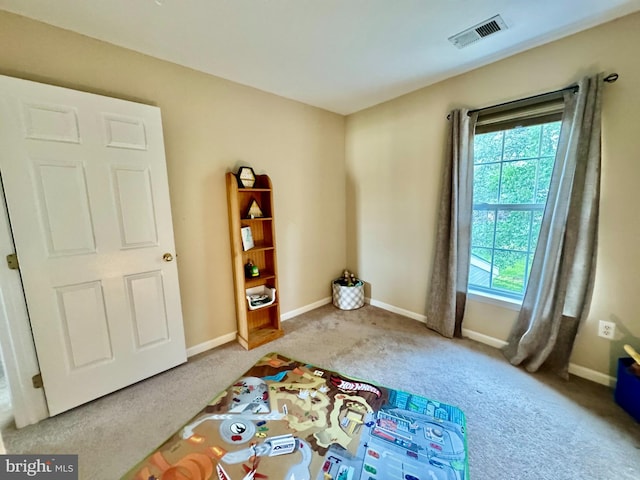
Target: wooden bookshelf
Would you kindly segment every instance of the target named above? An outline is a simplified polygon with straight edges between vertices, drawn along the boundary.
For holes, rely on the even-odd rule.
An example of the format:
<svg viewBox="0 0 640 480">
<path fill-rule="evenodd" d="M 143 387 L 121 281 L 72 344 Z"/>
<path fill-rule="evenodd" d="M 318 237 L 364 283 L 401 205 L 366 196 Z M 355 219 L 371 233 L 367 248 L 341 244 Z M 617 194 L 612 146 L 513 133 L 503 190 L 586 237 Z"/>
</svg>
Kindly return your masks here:
<svg viewBox="0 0 640 480">
<path fill-rule="evenodd" d="M 229 225 L 237 323 L 237 340 L 245 348 L 249 350 L 281 337 L 285 333 L 281 330 L 279 299 L 281 293 L 278 286 L 275 221 L 275 213 L 273 209 L 273 196 L 271 180 L 267 175 L 256 175 L 256 181 L 253 188 L 239 188 L 235 173 L 228 172 L 226 178 Z M 264 285 L 276 289 L 276 301 L 270 305 L 264 306 L 254 310 L 249 309 L 246 297 L 246 289 Z M 244 252 L 241 235 L 241 227 L 250 226 L 254 243 L 254 247 Z M 256 200 L 264 216 L 260 218 L 245 218 L 252 200 Z M 246 279 L 244 266 L 250 260 L 259 268 L 260 276 Z"/>
</svg>

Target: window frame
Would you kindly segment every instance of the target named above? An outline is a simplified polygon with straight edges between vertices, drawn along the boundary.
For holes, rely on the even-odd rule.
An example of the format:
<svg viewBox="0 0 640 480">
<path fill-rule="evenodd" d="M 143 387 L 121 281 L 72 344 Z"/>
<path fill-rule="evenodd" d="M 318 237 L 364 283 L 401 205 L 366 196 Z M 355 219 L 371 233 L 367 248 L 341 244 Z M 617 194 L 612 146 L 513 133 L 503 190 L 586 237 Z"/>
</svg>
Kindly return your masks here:
<svg viewBox="0 0 640 480">
<path fill-rule="evenodd" d="M 500 165 L 500 180 L 498 186 L 497 199 L 496 203 L 481 202 L 473 203 L 473 192 L 471 209 L 472 215 L 470 234 L 470 243 L 469 276 L 467 280 L 467 290 L 473 297 L 485 299 L 491 303 L 512 308 L 516 305 L 521 305 L 528 284 L 530 271 L 528 267 L 533 260 L 540 236 L 532 250 L 533 214 L 530 220 L 526 251 L 496 248 L 496 238 L 498 227 L 498 216 L 501 211 L 511 212 L 524 211 L 541 212 L 543 217 L 546 204 L 546 198 L 544 203 L 499 203 L 503 180 L 502 169 L 507 163 L 536 159 L 539 163 L 542 156 L 504 160 L 502 155 L 498 161 L 483 162 L 476 164 L 474 148 L 470 148 L 472 154 L 470 159 L 471 167 L 474 171 L 477 165 Z M 527 102 L 523 105 L 518 104 L 491 109 L 487 109 L 487 113 L 480 112 L 473 133 L 473 147 L 476 135 L 494 132 L 505 132 L 515 128 L 549 124 L 562 121 L 564 109 L 564 103 L 561 98 L 555 96 L 535 104 Z M 491 257 L 489 275 L 491 285 L 494 280 L 493 276 L 495 253 L 499 251 L 522 253 L 526 254 L 525 260 L 524 287 L 522 293 L 510 292 L 506 290 L 471 284 L 471 253 L 474 248 L 484 248 L 491 251 Z M 475 246 L 471 243 L 473 239 L 473 214 L 477 211 L 493 211 L 495 220 L 493 227 L 491 247 Z M 539 171 L 536 167 L 536 185 L 538 180 Z M 504 155 L 504 143 L 500 154 Z M 473 183 L 475 191 L 475 178 Z"/>
</svg>

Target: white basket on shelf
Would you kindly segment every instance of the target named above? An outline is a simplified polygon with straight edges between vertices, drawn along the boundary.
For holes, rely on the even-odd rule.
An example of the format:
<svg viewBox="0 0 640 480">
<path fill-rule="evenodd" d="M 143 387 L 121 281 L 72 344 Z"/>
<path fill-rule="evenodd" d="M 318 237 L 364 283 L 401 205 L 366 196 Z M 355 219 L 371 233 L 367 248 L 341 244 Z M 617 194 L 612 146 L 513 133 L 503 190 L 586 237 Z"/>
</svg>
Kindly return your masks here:
<svg viewBox="0 0 640 480">
<path fill-rule="evenodd" d="M 265 285 L 254 287 L 246 289 L 246 297 L 249 310 L 254 310 L 265 307 L 274 303 L 276 299 L 276 289 Z"/>
</svg>

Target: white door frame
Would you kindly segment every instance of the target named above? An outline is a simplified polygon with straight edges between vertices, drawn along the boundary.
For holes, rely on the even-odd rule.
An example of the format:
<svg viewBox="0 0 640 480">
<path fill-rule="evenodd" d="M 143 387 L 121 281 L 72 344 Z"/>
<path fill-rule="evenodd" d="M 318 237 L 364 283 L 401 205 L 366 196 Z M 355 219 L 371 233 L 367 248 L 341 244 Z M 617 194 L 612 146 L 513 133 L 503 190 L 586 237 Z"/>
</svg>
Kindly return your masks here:
<svg viewBox="0 0 640 480">
<path fill-rule="evenodd" d="M 32 377 L 40 372 L 19 270 L 9 270 L 5 260 L 6 256 L 15 252 L 2 184 L 0 181 L 0 329 L 3 333 L 0 337 L 0 350 L 11 393 L 13 415 L 18 428 L 33 424 L 49 417 L 44 390 L 33 388 Z"/>
</svg>

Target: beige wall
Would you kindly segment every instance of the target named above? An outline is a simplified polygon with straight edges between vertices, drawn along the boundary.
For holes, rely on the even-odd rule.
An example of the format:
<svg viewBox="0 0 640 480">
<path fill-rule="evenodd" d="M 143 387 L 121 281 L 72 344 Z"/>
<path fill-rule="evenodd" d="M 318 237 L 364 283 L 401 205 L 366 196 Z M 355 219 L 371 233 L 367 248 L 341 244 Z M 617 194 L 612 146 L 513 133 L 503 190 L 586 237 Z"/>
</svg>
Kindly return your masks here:
<svg viewBox="0 0 640 480">
<path fill-rule="evenodd" d="M 348 262 L 371 286 L 371 298 L 419 314 L 424 314 L 432 260 L 447 112 L 454 107 L 481 107 L 564 87 L 586 74 L 602 71 L 620 73 L 620 81 L 604 88 L 602 190 L 597 280 L 590 317 L 581 329 L 572 359 L 574 364 L 615 376 L 615 358 L 623 355 L 622 346 L 626 341 L 640 347 L 640 295 L 637 290 L 640 267 L 640 216 L 637 212 L 640 201 L 640 64 L 635 49 L 640 43 L 640 14 L 635 14 L 439 83 L 347 117 L 346 157 L 347 165 L 347 208 Z M 463 327 L 504 340 L 517 315 L 516 311 L 470 301 Z M 597 322 L 600 318 L 616 321 L 619 333 L 613 343 L 597 337 Z"/>
<path fill-rule="evenodd" d="M 224 175 L 226 171 L 235 171 L 240 164 L 249 164 L 259 173 L 267 173 L 273 178 L 282 314 L 328 297 L 330 281 L 343 269 L 346 262 L 344 129 L 344 117 L 185 68 L 63 30 L 0 11 L 0 74 L 8 75 L 156 105 L 162 112 L 187 346 L 193 346 L 236 331 Z"/>
<path fill-rule="evenodd" d="M 366 293 L 376 300 L 420 315 L 424 314 L 429 283 L 447 112 L 457 106 L 479 107 L 566 86 L 586 73 L 616 71 L 622 76 L 616 84 L 605 86 L 602 202 L 598 276 L 590 318 L 581 330 L 572 362 L 610 375 L 626 341 L 640 346 L 640 296 L 634 291 L 640 266 L 640 217 L 634 213 L 640 202 L 640 124 L 633 115 L 640 110 L 640 65 L 632 48 L 640 43 L 640 14 L 633 15 L 454 78 L 347 117 L 346 130 L 344 117 L 0 11 L 0 73 L 156 105 L 162 109 L 187 343 L 190 347 L 235 331 L 224 175 L 245 163 L 273 177 L 283 314 L 327 297 L 329 281 L 347 264 L 369 283 Z M 504 340 L 518 312 L 471 300 L 464 327 Z M 616 321 L 620 333 L 613 343 L 596 337 L 598 318 Z"/>
</svg>

